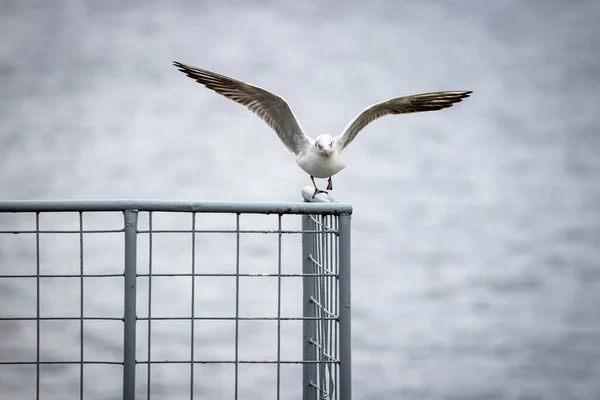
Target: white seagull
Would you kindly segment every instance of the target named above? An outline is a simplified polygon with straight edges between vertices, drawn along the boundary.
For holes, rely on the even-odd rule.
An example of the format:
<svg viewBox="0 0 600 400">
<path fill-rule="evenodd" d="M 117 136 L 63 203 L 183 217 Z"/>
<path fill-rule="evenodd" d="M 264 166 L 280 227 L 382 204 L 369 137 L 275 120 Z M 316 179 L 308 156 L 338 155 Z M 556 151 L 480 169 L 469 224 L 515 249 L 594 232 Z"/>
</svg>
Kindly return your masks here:
<svg viewBox="0 0 600 400">
<path fill-rule="evenodd" d="M 314 188 L 313 199 L 317 193 L 328 193 L 317 188 L 314 178 L 328 178 L 327 190 L 332 190 L 332 176 L 344 169 L 346 165 L 341 157 L 341 152 L 356 136 L 360 131 L 373 121 L 386 115 L 438 110 L 450 107 L 470 95 L 473 91 L 447 91 L 418 94 L 393 98 L 367 107 L 348 124 L 342 133 L 336 136 L 321 134 L 314 139 L 306 135 L 285 99 L 262 88 L 215 73 L 175 61 L 173 63 L 179 70 L 206 87 L 246 107 L 269 125 L 277 134 L 287 148 L 297 156 L 296 162 L 311 178 Z"/>
</svg>

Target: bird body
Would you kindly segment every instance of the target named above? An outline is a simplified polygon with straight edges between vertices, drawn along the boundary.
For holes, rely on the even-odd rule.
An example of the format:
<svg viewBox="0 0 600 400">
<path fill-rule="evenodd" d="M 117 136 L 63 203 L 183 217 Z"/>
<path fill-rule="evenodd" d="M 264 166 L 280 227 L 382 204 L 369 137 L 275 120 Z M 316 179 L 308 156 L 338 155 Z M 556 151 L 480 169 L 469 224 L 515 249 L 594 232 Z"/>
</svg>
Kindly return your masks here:
<svg viewBox="0 0 600 400">
<path fill-rule="evenodd" d="M 311 176 L 318 178 L 329 178 L 344 169 L 346 165 L 342 159 L 341 152 L 336 143 L 333 137 L 327 134 L 323 134 L 316 138 L 313 145 L 309 147 L 297 157 L 296 162 L 300 167 L 303 170 Z M 328 151 L 324 155 L 324 150 Z"/>
<path fill-rule="evenodd" d="M 450 91 L 426 93 L 399 97 L 371 105 L 358 114 L 346 127 L 342 133 L 334 137 L 325 133 L 313 139 L 305 134 L 285 99 L 262 88 L 212 72 L 177 62 L 173 62 L 181 72 L 219 94 L 247 107 L 269 125 L 277 134 L 287 148 L 297 156 L 296 163 L 311 177 L 315 190 L 313 196 L 322 191 L 317 188 L 314 178 L 328 178 L 328 190 L 332 189 L 331 177 L 344 169 L 346 165 L 340 156 L 345 147 L 354 140 L 357 134 L 371 122 L 385 115 L 402 114 L 426 111 L 433 111 L 447 108 L 469 96 L 472 91 Z"/>
</svg>

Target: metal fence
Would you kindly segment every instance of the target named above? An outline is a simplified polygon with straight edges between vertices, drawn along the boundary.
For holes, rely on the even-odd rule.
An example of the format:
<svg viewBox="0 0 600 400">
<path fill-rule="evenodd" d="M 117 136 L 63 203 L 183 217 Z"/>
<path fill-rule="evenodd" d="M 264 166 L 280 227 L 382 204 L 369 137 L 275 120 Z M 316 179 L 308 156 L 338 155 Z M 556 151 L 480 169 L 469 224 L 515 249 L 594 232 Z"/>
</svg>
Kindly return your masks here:
<svg viewBox="0 0 600 400">
<path fill-rule="evenodd" d="M 66 397 L 86 399 L 107 385 L 120 392 L 114 398 L 132 399 L 143 398 L 209 398 L 207 386 L 213 388 L 212 397 L 239 399 L 255 398 L 351 399 L 350 314 L 350 230 L 351 206 L 321 195 L 312 201 L 309 189 L 304 190 L 305 203 L 212 203 L 169 201 L 84 201 L 0 201 L 0 292 L 0 303 L 0 335 L 17 337 L 15 346 L 3 339 L 5 348 L 0 345 L 0 398 L 66 398 L 61 389 L 46 390 L 48 369 L 76 368 L 73 378 L 78 394 Z M 47 357 L 44 323 L 53 321 L 75 322 L 77 348 L 68 359 Z M 272 348 L 273 358 L 246 357 L 242 353 L 242 323 L 271 322 L 276 331 L 271 342 L 254 343 L 249 346 Z M 99 322 L 123 324 L 118 337 L 97 333 L 105 343 L 118 343 L 119 359 L 109 360 L 89 356 L 99 353 L 87 345 L 90 324 Z M 270 279 L 276 289 L 259 293 L 273 308 L 272 316 L 246 312 L 247 291 L 240 290 L 242 279 Z M 169 315 L 169 298 L 157 300 L 157 279 L 179 278 L 175 291 L 190 290 L 188 315 Z M 61 269 L 46 271 L 44 254 L 62 244 L 66 237 L 77 238 L 69 252 L 77 254 L 78 270 L 63 274 Z M 275 265 L 266 273 L 257 267 L 261 262 L 247 262 L 241 243 L 246 238 L 260 235 L 276 245 L 269 254 Z M 226 279 L 233 283 L 228 292 L 218 296 L 235 300 L 229 312 L 217 312 L 208 300 L 200 309 L 198 297 L 205 296 L 209 279 L 216 286 Z M 177 236 L 169 245 L 171 258 L 181 246 L 189 247 L 189 256 L 181 266 L 158 270 L 158 239 L 169 235 Z M 234 350 L 227 355 L 205 356 L 212 345 L 210 340 L 199 339 L 199 334 L 218 321 L 228 323 L 225 344 Z M 88 297 L 95 295 L 100 303 L 112 301 L 114 296 L 97 283 L 102 278 L 116 279 L 120 289 L 118 315 L 108 316 L 90 309 Z M 213 237 L 218 247 L 229 240 L 225 269 L 211 270 L 211 263 L 201 258 L 203 250 L 198 248 L 199 237 Z M 254 368 L 271 366 L 272 379 L 250 388 L 240 386 L 241 368 Z M 162 382 L 160 390 L 153 386 L 158 366 L 174 365 L 187 368 Z M 46 226 L 43 218 L 59 214 L 75 216 L 77 223 L 70 228 Z M 100 365 L 119 368 L 121 379 L 112 380 L 88 374 L 90 369 Z M 113 253 L 125 258 L 115 272 L 93 267 Z M 89 244 L 94 236 L 115 234 L 120 244 L 117 249 Z M 212 375 L 206 373 L 205 366 L 225 368 L 232 379 L 227 383 L 210 382 Z M 155 337 L 159 323 L 183 322 L 188 323 L 184 333 L 174 328 L 169 335 Z M 284 271 L 283 243 L 289 237 L 299 238 L 291 247 L 295 259 Z M 73 311 L 68 315 L 52 315 L 53 305 L 64 297 L 75 301 L 68 301 Z M 198 221 L 207 215 L 232 222 L 229 227 L 215 227 Z M 66 283 L 51 297 L 44 295 L 48 282 L 64 278 Z M 168 353 L 170 337 L 187 350 L 187 358 Z M 163 220 L 179 219 L 188 227 L 164 228 L 157 226 L 158 216 Z M 286 340 L 301 338 L 302 350 L 285 355 L 283 349 L 290 347 Z M 274 228 L 245 226 L 260 223 L 250 217 L 262 219 L 275 217 Z M 101 221 L 111 215 L 121 215 L 119 226 L 107 228 Z M 302 369 L 284 381 L 282 374 L 288 365 Z M 169 387 L 169 382 L 177 379 L 187 381 L 184 395 L 181 387 Z M 284 282 L 298 282 L 302 291 L 284 290 Z M 297 322 L 291 334 L 282 335 L 282 324 Z M 298 313 L 283 313 L 283 299 L 294 304 L 287 308 Z M 292 218 L 292 225 L 301 225 L 300 229 L 286 228 L 283 220 Z M 18 283 L 30 283 L 17 300 Z M 32 340 L 26 341 L 25 324 L 30 324 Z M 25 311 L 23 298 L 28 298 L 33 307 Z M 28 261 L 10 255 L 28 253 Z M 55 238 L 49 247 L 44 244 L 49 237 Z M 18 244 L 9 239 L 15 237 L 24 238 Z M 264 337 L 267 333 L 257 332 L 253 337 Z M 72 298 L 67 295 L 68 290 L 77 292 Z M 157 354 L 155 347 L 168 349 Z M 87 222 L 88 215 L 94 215 L 93 222 Z"/>
</svg>

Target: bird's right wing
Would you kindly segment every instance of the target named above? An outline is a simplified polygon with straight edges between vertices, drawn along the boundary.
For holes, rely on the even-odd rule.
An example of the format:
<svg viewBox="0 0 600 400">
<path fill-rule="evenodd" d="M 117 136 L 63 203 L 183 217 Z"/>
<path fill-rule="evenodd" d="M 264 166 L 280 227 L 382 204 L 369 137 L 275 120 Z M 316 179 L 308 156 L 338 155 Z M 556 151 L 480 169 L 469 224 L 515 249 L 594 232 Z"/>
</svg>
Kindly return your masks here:
<svg viewBox="0 0 600 400">
<path fill-rule="evenodd" d="M 288 104 L 282 97 L 259 87 L 199 68 L 176 62 L 172 62 L 179 70 L 206 87 L 248 108 L 269 125 L 277 134 L 288 149 L 297 155 L 310 144 L 310 139 L 306 136 Z"/>
<path fill-rule="evenodd" d="M 386 115 L 397 114 L 403 114 L 417 112 L 438 110 L 450 107 L 455 103 L 460 102 L 465 98 L 469 97 L 472 91 L 448 91 L 442 92 L 425 93 L 395 98 L 369 106 L 353 119 L 340 135 L 336 136 L 335 139 L 340 149 L 344 149 L 356 136 L 360 131 L 373 121 Z"/>
</svg>

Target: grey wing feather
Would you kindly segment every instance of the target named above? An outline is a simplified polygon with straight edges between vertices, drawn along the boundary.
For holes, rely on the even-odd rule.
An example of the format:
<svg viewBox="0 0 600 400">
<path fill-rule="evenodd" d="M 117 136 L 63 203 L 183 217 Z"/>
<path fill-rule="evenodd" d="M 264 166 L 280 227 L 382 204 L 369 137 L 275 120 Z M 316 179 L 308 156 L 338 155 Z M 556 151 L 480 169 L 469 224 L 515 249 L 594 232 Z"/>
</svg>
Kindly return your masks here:
<svg viewBox="0 0 600 400">
<path fill-rule="evenodd" d="M 259 87 L 199 68 L 176 62 L 172 62 L 179 70 L 206 87 L 248 108 L 271 127 L 289 150 L 298 155 L 309 144 L 309 140 L 306 136 L 288 104 L 282 97 Z"/>
<path fill-rule="evenodd" d="M 377 103 L 365 109 L 348 124 L 342 133 L 334 138 L 342 150 L 354 139 L 358 133 L 370 123 L 379 118 L 387 115 L 412 113 L 417 112 L 438 110 L 450 107 L 455 103 L 460 102 L 465 98 L 469 97 L 472 91 L 445 91 L 419 94 L 394 98 L 383 102 Z"/>
</svg>

